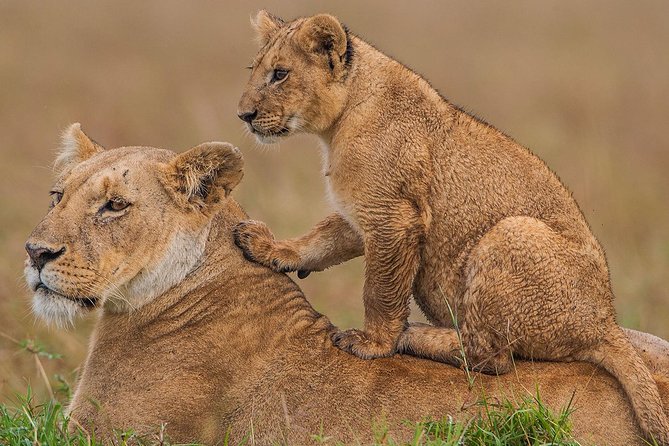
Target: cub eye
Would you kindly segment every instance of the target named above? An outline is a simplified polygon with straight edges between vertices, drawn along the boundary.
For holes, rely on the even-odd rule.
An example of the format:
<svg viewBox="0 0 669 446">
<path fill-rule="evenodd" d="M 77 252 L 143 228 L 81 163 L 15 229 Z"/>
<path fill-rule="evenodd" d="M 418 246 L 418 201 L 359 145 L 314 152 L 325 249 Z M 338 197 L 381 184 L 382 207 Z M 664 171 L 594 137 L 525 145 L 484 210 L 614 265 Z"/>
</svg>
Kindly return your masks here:
<svg viewBox="0 0 669 446">
<path fill-rule="evenodd" d="M 63 195 L 63 193 L 58 191 L 50 191 L 51 200 L 50 207 L 51 208 L 55 207 L 62 199 Z"/>
<path fill-rule="evenodd" d="M 280 69 L 275 69 L 273 72 L 272 80 L 273 82 L 277 82 L 282 80 L 286 78 L 288 74 L 288 70 Z"/>
<path fill-rule="evenodd" d="M 113 198 L 104 205 L 102 209 L 104 211 L 119 212 L 127 208 L 131 204 L 125 200 L 121 198 Z"/>
</svg>

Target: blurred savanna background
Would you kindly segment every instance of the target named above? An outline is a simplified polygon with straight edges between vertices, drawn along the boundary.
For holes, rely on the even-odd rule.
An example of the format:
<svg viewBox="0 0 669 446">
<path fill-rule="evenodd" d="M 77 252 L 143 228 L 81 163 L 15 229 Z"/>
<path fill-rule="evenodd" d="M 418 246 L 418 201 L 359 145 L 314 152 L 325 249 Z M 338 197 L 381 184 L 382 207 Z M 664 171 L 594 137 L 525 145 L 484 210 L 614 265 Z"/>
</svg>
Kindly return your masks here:
<svg viewBox="0 0 669 446">
<path fill-rule="evenodd" d="M 226 140 L 242 148 L 246 159 L 245 179 L 234 194 L 253 218 L 267 221 L 278 237 L 298 236 L 330 211 L 324 195 L 317 144 L 313 137 L 300 136 L 285 140 L 276 148 L 258 148 L 236 116 L 236 103 L 249 74 L 244 68 L 257 51 L 248 17 L 263 7 L 287 19 L 324 11 L 337 15 L 354 32 L 423 75 L 449 99 L 503 130 L 544 158 L 571 189 L 608 254 L 620 323 L 669 338 L 669 25 L 669 1 L 590 1 L 564 0 L 492 2 L 448 1 L 215 1 L 187 2 L 175 0 L 92 2 L 83 0 L 54 2 L 0 0 L 0 374 L 0 402 L 31 385 L 40 396 L 47 391 L 35 358 L 20 345 L 36 339 L 45 351 L 61 353 L 61 359 L 39 357 L 51 382 L 57 373 L 72 382 L 84 354 L 94 315 L 67 331 L 45 327 L 30 314 L 30 299 L 22 278 L 25 239 L 47 210 L 52 163 L 62 129 L 79 120 L 89 135 L 108 148 L 129 145 L 146 145 L 182 151 L 206 140 Z M 313 305 L 343 327 L 360 326 L 363 314 L 361 299 L 363 264 L 360 259 L 299 281 Z"/>
</svg>

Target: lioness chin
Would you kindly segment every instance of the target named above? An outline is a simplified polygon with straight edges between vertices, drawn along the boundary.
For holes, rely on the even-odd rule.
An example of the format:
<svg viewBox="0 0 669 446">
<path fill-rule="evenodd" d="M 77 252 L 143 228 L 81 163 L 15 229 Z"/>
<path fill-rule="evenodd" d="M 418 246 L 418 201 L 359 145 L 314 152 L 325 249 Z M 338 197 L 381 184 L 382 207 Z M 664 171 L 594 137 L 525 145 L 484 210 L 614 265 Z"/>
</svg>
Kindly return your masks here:
<svg viewBox="0 0 669 446">
<path fill-rule="evenodd" d="M 262 47 L 253 61 L 250 79 L 240 100 L 238 114 L 262 142 L 300 132 L 315 133 L 322 140 L 325 178 L 335 212 L 303 237 L 277 242 L 264 224 L 250 221 L 238 226 L 236 241 L 248 258 L 279 271 L 320 271 L 364 253 L 366 265 L 363 299 L 365 307 L 364 329 L 335 333 L 333 340 L 342 349 L 363 358 L 385 357 L 398 350 L 490 373 L 504 374 L 512 368 L 512 356 L 559 361 L 585 360 L 601 365 L 618 379 L 632 401 L 639 422 L 647 436 L 669 446 L 669 425 L 651 374 L 616 321 L 606 256 L 570 193 L 539 158 L 495 128 L 457 108 L 438 94 L 424 79 L 349 32 L 335 17 L 324 14 L 286 22 L 261 10 L 254 22 Z M 406 324 L 412 295 L 433 326 Z M 461 335 L 451 328 L 456 314 Z"/>
<path fill-rule="evenodd" d="M 95 311 L 99 313 L 69 411 L 71 429 L 83 428 L 98 439 L 112 443 L 115 431 L 133 430 L 140 435 L 164 432 L 176 443 L 241 444 L 251 441 L 255 444 L 311 444 L 314 434 L 356 444 L 372 442 L 374 422 L 389 426 L 388 434 L 399 441 L 409 441 L 414 431 L 403 422 L 450 416 L 464 422 L 479 412 L 478 400 L 485 397 L 489 402 L 540 394 L 543 402 L 555 412 L 571 402 L 573 435 L 587 444 L 629 445 L 642 443 L 629 405 L 614 379 L 592 365 L 516 362 L 516 372 L 498 377 L 474 374 L 472 383 L 459 368 L 402 355 L 368 362 L 340 351 L 330 340 L 336 329 L 310 306 L 297 285 L 289 277 L 245 260 L 233 241 L 233 227 L 248 217 L 229 194 L 243 174 L 240 152 L 226 143 L 205 143 L 181 154 L 145 147 L 127 147 L 105 151 L 74 125 L 66 133 L 53 192 L 53 206 L 28 239 L 26 268 L 39 316 L 50 321 L 69 321 L 74 312 Z M 663 401 L 669 402 L 669 366 L 654 360 L 669 348 L 668 343 L 641 333 L 634 333 L 656 371 Z"/>
</svg>

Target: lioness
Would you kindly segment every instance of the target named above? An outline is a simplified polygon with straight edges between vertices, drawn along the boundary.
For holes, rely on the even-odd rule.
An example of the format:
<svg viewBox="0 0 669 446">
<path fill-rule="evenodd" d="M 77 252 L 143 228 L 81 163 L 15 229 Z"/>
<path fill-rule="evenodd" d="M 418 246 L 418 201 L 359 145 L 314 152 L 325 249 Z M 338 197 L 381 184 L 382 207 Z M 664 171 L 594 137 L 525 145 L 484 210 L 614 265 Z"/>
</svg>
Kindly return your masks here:
<svg viewBox="0 0 669 446">
<path fill-rule="evenodd" d="M 419 76 L 349 32 L 335 17 L 323 14 L 286 22 L 261 10 L 254 21 L 262 47 L 252 64 L 251 77 L 239 103 L 239 116 L 260 141 L 270 142 L 300 131 L 318 135 L 322 141 L 324 174 L 335 211 L 304 237 L 276 242 L 265 224 L 245 221 L 237 230 L 237 242 L 248 258 L 279 271 L 318 271 L 363 254 L 367 263 L 363 296 L 365 308 L 364 330 L 350 330 L 334 334 L 334 342 L 341 348 L 362 358 L 386 357 L 398 350 L 469 367 L 487 373 L 506 373 L 512 368 L 512 356 L 559 361 L 585 360 L 600 365 L 617 377 L 630 398 L 644 433 L 669 446 L 669 424 L 650 373 L 616 321 L 606 256 L 569 191 L 539 158 L 495 128 L 452 105 Z M 411 295 L 434 326 L 411 326 L 405 335 Z M 452 327 L 456 316 L 460 332 L 439 327 Z"/>
<path fill-rule="evenodd" d="M 629 404 L 613 378 L 587 363 L 570 364 L 517 362 L 517 372 L 500 377 L 478 376 L 472 387 L 461 370 L 440 363 L 404 356 L 366 361 L 340 351 L 330 340 L 336 328 L 310 306 L 298 286 L 287 276 L 245 260 L 233 242 L 232 230 L 247 216 L 229 194 L 242 177 L 242 160 L 238 150 L 225 143 L 205 143 L 179 155 L 169 151 L 136 146 L 104 151 L 73 124 L 66 133 L 58 165 L 60 172 L 52 190 L 53 206 L 27 240 L 26 277 L 33 292 L 36 313 L 50 322 L 69 323 L 75 315 L 99 309 L 99 316 L 69 411 L 74 420 L 100 438 L 110 438 L 112 429 L 134 428 L 141 433 L 155 432 L 162 423 L 173 441 L 219 443 L 229 432 L 231 444 L 240 444 L 245 435 L 251 444 L 307 444 L 314 433 L 363 444 L 372 438 L 372 422 L 384 417 L 393 436 L 407 438 L 412 432 L 399 422 L 449 415 L 465 420 L 478 411 L 475 403 L 484 392 L 489 400 L 519 397 L 538 388 L 544 402 L 553 409 L 563 408 L 574 395 L 572 422 L 577 439 L 609 445 L 641 444 Z M 647 358 L 665 377 L 657 376 L 663 400 L 669 404 L 669 367 Z M 655 355 L 667 350 L 667 342 L 649 337 L 640 343 Z"/>
</svg>

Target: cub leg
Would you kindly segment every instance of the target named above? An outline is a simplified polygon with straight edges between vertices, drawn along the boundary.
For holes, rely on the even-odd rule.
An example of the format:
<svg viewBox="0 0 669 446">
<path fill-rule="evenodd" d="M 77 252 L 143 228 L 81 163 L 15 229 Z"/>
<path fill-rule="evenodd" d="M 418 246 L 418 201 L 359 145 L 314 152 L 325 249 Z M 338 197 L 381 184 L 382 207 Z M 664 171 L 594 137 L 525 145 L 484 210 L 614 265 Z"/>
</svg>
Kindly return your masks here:
<svg viewBox="0 0 669 446">
<path fill-rule="evenodd" d="M 413 285 L 420 263 L 420 243 L 424 239 L 425 227 L 416 207 L 406 201 L 397 201 L 385 204 L 375 209 L 368 208 L 358 213 L 359 221 L 365 236 L 365 257 L 366 267 L 363 299 L 365 310 L 364 330 L 352 329 L 334 334 L 333 341 L 341 349 L 364 359 L 388 356 L 394 353 L 398 340 L 406 325 Z"/>
<path fill-rule="evenodd" d="M 364 250 L 362 238 L 340 214 L 334 213 L 319 223 L 304 236 L 288 240 L 276 241 L 269 229 L 264 223 L 251 220 L 242 222 L 235 227 L 233 232 L 236 245 L 241 249 L 247 259 L 259 263 L 279 272 L 300 271 L 300 278 L 304 278 L 310 271 L 321 271 L 329 267 L 362 255 Z"/>
<path fill-rule="evenodd" d="M 510 217 L 500 221 L 483 236 L 470 252 L 465 265 L 463 286 L 459 306 L 462 310 L 460 328 L 466 358 L 470 368 L 486 373 L 506 373 L 512 365 L 511 353 L 530 358 L 554 360 L 572 359 L 574 353 L 592 347 L 600 341 L 614 317 L 605 262 L 597 250 L 581 250 L 539 220 L 527 217 Z"/>
<path fill-rule="evenodd" d="M 602 366 L 620 382 L 628 397 L 641 427 L 648 438 L 653 437 L 664 445 L 669 439 L 669 424 L 664 414 L 657 386 L 644 362 L 616 322 L 606 262 L 603 253 L 594 239 L 577 242 L 569 240 L 556 232 L 539 220 L 527 217 L 511 217 L 501 221 L 483 236 L 470 254 L 466 268 L 466 282 L 463 297 L 464 316 L 461 330 L 465 354 L 473 368 L 488 373 L 508 370 L 512 352 L 520 357 L 561 361 L 584 360 Z"/>
<path fill-rule="evenodd" d="M 465 364 L 462 358 L 462 351 L 460 339 L 456 330 L 449 328 L 438 327 L 423 323 L 413 322 L 402 333 L 397 344 L 396 352 L 400 353 L 451 364 L 458 366 L 462 366 Z"/>
<path fill-rule="evenodd" d="M 493 346 L 488 343 L 487 348 L 483 348 L 480 344 L 477 348 L 486 352 L 493 352 L 477 359 L 476 363 L 469 362 L 475 358 L 469 358 L 464 351 L 464 346 L 462 338 L 454 328 L 439 327 L 421 323 L 410 323 L 400 337 L 397 347 L 397 353 L 406 354 L 475 370 L 492 374 L 503 374 L 509 371 L 512 365 L 512 361 L 508 346 L 503 347 L 495 354 Z"/>
</svg>

